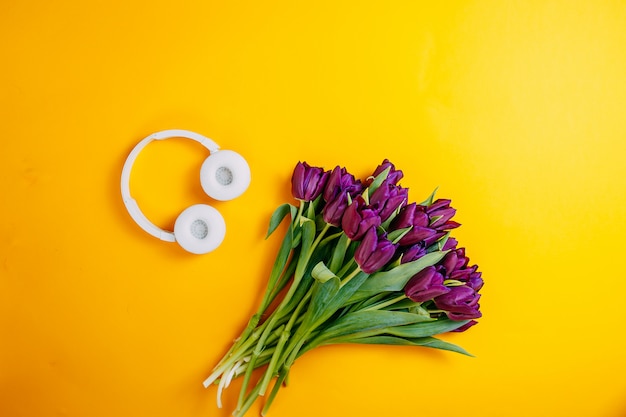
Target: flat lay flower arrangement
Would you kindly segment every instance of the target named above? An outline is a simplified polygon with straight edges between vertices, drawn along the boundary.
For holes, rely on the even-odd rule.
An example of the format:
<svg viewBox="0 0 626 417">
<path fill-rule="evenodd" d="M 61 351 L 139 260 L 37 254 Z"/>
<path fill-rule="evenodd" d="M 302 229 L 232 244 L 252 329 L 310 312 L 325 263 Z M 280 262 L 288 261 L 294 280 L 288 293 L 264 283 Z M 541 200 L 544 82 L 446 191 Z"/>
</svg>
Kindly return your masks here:
<svg viewBox="0 0 626 417">
<path fill-rule="evenodd" d="M 447 199 L 435 199 L 434 194 L 421 203 L 409 202 L 408 189 L 399 185 L 404 173 L 385 159 L 369 177 L 361 181 L 339 166 L 329 171 L 300 162 L 296 165 L 292 178 L 292 193 L 298 204 L 282 204 L 271 216 L 268 237 L 286 218 L 290 221 L 269 277 L 266 289 L 258 309 L 244 330 L 204 382 L 205 387 L 217 383 L 217 405 L 221 408 L 221 395 L 234 378 L 244 378 L 234 414 L 242 417 L 259 397 L 265 399 L 262 415 L 267 412 L 281 387 L 287 384 L 290 370 L 297 358 L 314 348 L 327 345 L 353 343 L 428 347 L 468 354 L 463 348 L 433 337 L 444 332 L 468 330 L 481 316 L 479 301 L 483 281 L 476 265 L 471 266 L 465 251 L 450 232 L 461 225 L 452 220 L 456 211 Z M 262 368 L 260 376 L 253 379 L 253 370 Z"/>
</svg>

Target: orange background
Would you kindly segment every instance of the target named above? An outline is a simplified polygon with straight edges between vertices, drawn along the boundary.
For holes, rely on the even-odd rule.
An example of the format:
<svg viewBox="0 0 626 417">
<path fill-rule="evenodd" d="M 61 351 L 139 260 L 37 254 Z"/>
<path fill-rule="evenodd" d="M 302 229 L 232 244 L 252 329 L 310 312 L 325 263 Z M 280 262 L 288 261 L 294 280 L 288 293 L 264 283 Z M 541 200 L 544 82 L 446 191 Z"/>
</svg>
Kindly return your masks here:
<svg viewBox="0 0 626 417">
<path fill-rule="evenodd" d="M 290 386 L 281 392 L 270 411 L 271 416 L 378 416 L 411 415 L 624 417 L 626 413 L 626 346 L 622 247 L 626 230 L 626 121 L 626 4 L 622 1 L 446 1 L 336 2 L 244 1 L 4 1 L 0 4 L 2 133 L 0 158 L 0 416 L 174 416 L 229 416 L 237 397 L 237 382 L 226 393 L 224 410 L 215 408 L 215 386 L 205 390 L 200 384 L 254 311 L 278 245 L 278 239 L 263 240 L 270 213 L 289 198 L 289 178 L 298 159 L 329 168 L 340 164 L 362 177 L 387 157 L 403 170 L 413 200 L 421 201 L 438 185 L 440 197 L 452 198 L 463 226 L 455 234 L 484 275 L 481 323 L 468 332 L 445 337 L 472 352 L 475 358 L 423 349 L 368 346 L 323 347 L 300 358 L 292 370 Z M 143 233 L 128 216 L 120 198 L 119 178 L 126 155 L 140 139 L 155 131 L 172 128 L 193 129 L 246 156 L 254 176 L 249 190 L 237 200 L 216 204 L 202 193 L 197 176 L 206 152 L 201 146 L 181 139 L 152 144 L 141 154 L 133 172 L 132 191 L 149 219 L 170 228 L 181 209 L 195 203 L 213 203 L 225 216 L 228 231 L 224 244 L 214 253 L 197 257 Z"/>
</svg>

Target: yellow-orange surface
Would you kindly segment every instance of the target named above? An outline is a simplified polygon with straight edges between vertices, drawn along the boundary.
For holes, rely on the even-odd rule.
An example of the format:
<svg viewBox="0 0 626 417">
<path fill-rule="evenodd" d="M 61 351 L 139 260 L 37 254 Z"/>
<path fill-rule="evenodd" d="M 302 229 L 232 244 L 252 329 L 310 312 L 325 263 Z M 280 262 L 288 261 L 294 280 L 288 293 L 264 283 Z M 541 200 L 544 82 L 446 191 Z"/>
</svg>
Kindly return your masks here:
<svg viewBox="0 0 626 417">
<path fill-rule="evenodd" d="M 40 417 L 228 416 L 236 400 L 238 383 L 226 392 L 224 410 L 215 408 L 215 386 L 206 390 L 200 385 L 255 309 L 280 239 L 263 239 L 273 208 L 290 199 L 289 179 L 298 160 L 330 168 L 338 164 L 363 177 L 386 157 L 402 169 L 413 200 L 421 201 L 438 185 L 440 197 L 451 198 L 463 226 L 454 233 L 484 274 L 481 323 L 466 333 L 445 336 L 477 357 L 402 347 L 344 346 L 321 348 L 300 358 L 293 369 L 289 386 L 278 395 L 270 416 L 468 416 L 626 417 L 626 355 L 624 251 L 626 228 L 626 4 L 622 1 L 180 1 L 4 1 L 0 7 L 0 98 L 2 129 L 0 148 L 0 416 Z M 154 143 L 138 159 L 130 185 L 141 207 L 154 222 L 169 229 L 180 211 L 193 203 L 211 203 L 223 213 L 229 230 L 222 246 L 210 255 L 196 256 L 146 235 L 131 221 L 120 198 L 119 179 L 124 159 L 135 144 L 150 133 L 167 128 L 193 129 L 246 156 L 254 176 L 249 190 L 236 201 L 213 203 L 201 190 L 197 173 L 207 151 L 183 139 Z"/>
</svg>

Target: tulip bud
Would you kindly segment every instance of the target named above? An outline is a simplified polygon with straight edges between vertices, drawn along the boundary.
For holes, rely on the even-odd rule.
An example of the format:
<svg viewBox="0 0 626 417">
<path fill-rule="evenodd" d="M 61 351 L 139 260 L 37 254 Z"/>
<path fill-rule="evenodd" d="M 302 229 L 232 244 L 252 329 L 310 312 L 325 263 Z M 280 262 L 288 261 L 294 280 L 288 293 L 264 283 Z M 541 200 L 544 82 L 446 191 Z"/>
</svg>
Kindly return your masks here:
<svg viewBox="0 0 626 417">
<path fill-rule="evenodd" d="M 472 288 L 477 292 L 482 288 L 484 283 L 482 277 L 481 278 L 482 274 L 481 272 L 475 272 L 471 274 L 467 281 L 467 285 Z"/>
<path fill-rule="evenodd" d="M 348 192 L 352 196 L 361 192 L 363 187 L 360 180 L 356 180 L 354 176 L 347 172 L 346 168 L 342 168 L 337 165 L 330 173 L 325 187 L 323 191 L 323 197 L 324 201 L 329 202 L 337 197 L 337 195 L 344 192 Z"/>
<path fill-rule="evenodd" d="M 425 209 L 430 219 L 430 227 L 440 230 L 449 230 L 460 226 L 460 224 L 449 220 L 456 214 L 456 209 L 450 207 L 451 200 L 447 199 L 438 199 Z"/>
<path fill-rule="evenodd" d="M 427 227 L 429 222 L 428 216 L 425 212 L 423 206 L 419 206 L 414 203 L 412 203 L 403 207 L 391 223 L 391 229 L 396 230 L 400 229 L 411 228 L 398 242 L 400 246 L 406 246 L 415 244 L 429 237 L 433 236 L 436 232 L 434 229 Z"/>
<path fill-rule="evenodd" d="M 348 206 L 348 192 L 342 192 L 337 194 L 333 199 L 327 202 L 322 211 L 323 218 L 325 222 L 334 226 L 339 227 L 341 224 L 342 218 Z"/>
<path fill-rule="evenodd" d="M 403 249 L 402 256 L 400 262 L 402 264 L 410 262 L 419 259 L 427 253 L 425 248 L 423 242 L 419 242 Z"/>
<path fill-rule="evenodd" d="M 442 273 L 444 276 L 449 277 L 454 270 L 456 266 L 458 259 L 456 251 L 449 251 L 439 263 L 443 270 Z"/>
<path fill-rule="evenodd" d="M 393 229 L 400 229 L 412 226 L 427 227 L 429 223 L 429 218 L 425 211 L 423 206 L 419 206 L 415 203 L 411 203 L 403 207 L 402 208 L 397 216 L 391 224 Z"/>
<path fill-rule="evenodd" d="M 294 170 L 292 177 L 292 195 L 297 199 L 304 201 L 311 201 L 318 197 L 323 190 L 329 175 L 330 174 L 321 168 L 309 166 L 306 162 L 298 162 Z"/>
<path fill-rule="evenodd" d="M 441 250 L 443 251 L 455 249 L 457 246 L 458 242 L 455 238 L 451 237 L 450 236 L 444 245 Z"/>
<path fill-rule="evenodd" d="M 383 222 L 389 218 L 394 212 L 396 210 L 406 204 L 408 197 L 408 189 L 395 185 L 386 181 L 381 184 L 381 186 L 374 191 L 370 197 L 370 206 L 378 212 Z"/>
<path fill-rule="evenodd" d="M 383 172 L 388 168 L 390 168 L 387 178 L 388 181 L 393 184 L 397 184 L 403 177 L 403 172 L 400 170 L 396 170 L 395 166 L 388 159 L 384 159 L 384 160 L 376 169 L 368 181 L 368 186 L 373 180 L 373 179 Z"/>
<path fill-rule="evenodd" d="M 444 278 L 442 274 L 436 271 L 436 267 L 429 266 L 416 274 L 408 281 L 404 289 L 405 295 L 413 301 L 419 303 L 432 299 L 435 297 L 445 294 L 451 290 L 443 284 Z"/>
<path fill-rule="evenodd" d="M 341 222 L 344 233 L 352 240 L 360 240 L 368 229 L 372 227 L 379 227 L 382 221 L 376 212 L 368 208 L 365 201 L 362 196 L 357 196 L 345 211 Z"/>
<path fill-rule="evenodd" d="M 450 288 L 449 292 L 439 296 L 434 299 L 437 308 L 446 311 L 449 318 L 453 320 L 459 320 L 474 319 L 483 316 L 479 310 L 480 306 L 478 303 L 480 296 L 474 289 L 464 285 Z"/>
<path fill-rule="evenodd" d="M 357 248 L 354 255 L 355 260 L 363 272 L 370 274 L 377 271 L 383 267 L 391 260 L 395 253 L 395 245 L 387 239 L 384 235 L 379 237 L 376 232 L 376 228 L 370 227 L 366 232 L 360 244 Z"/>
<path fill-rule="evenodd" d="M 425 248 L 430 246 L 439 240 L 443 237 L 444 237 L 446 233 L 442 232 L 438 232 L 440 233 L 436 233 L 424 239 Z"/>
</svg>

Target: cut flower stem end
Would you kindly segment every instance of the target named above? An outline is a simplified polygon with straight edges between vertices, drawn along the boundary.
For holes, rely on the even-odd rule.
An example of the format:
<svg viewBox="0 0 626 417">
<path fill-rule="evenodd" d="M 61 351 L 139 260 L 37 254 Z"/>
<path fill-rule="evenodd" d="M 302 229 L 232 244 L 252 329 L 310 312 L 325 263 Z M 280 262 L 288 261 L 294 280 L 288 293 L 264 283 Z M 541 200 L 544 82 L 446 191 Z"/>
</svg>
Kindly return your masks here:
<svg viewBox="0 0 626 417">
<path fill-rule="evenodd" d="M 289 217 L 289 223 L 275 260 L 259 307 L 240 336 L 217 364 L 203 386 L 217 385 L 217 406 L 222 407 L 221 397 L 235 378 L 243 377 L 234 416 L 243 416 L 258 399 L 265 398 L 261 414 L 266 415 L 281 388 L 287 383 L 290 369 L 300 356 L 319 346 L 343 343 L 378 344 L 427 347 L 468 354 L 463 348 L 433 337 L 444 332 L 468 330 L 480 316 L 479 294 L 483 281 L 476 265 L 470 266 L 464 248 L 457 248 L 458 242 L 449 235 L 459 224 L 451 220 L 456 211 L 446 199 L 435 200 L 434 193 L 420 204 L 409 203 L 408 189 L 398 185 L 404 174 L 385 159 L 364 181 L 358 180 L 344 168 L 338 166 L 328 171 L 300 161 L 292 175 L 292 193 L 298 205 L 284 204 L 277 208 L 270 220 L 267 238 Z M 252 377 L 255 368 L 261 371 L 257 380 Z"/>
</svg>

